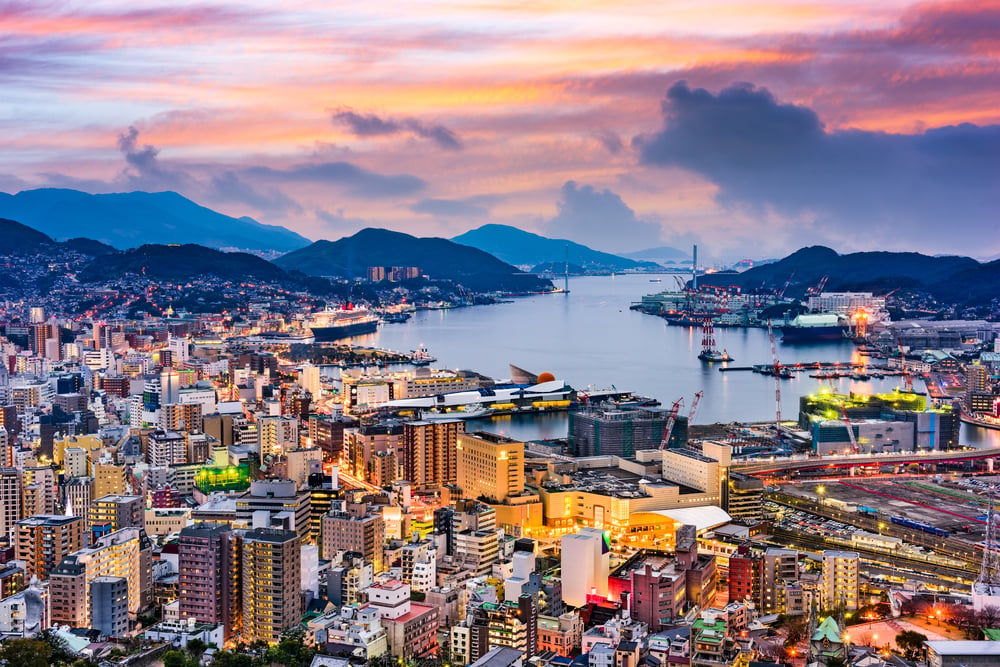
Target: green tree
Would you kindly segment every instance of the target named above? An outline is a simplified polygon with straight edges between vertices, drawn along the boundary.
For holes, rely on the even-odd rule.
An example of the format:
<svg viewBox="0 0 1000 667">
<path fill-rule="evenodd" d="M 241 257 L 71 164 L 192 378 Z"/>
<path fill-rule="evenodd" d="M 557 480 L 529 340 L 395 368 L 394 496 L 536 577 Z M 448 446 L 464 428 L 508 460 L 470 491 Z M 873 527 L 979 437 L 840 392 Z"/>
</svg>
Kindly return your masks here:
<svg viewBox="0 0 1000 667">
<path fill-rule="evenodd" d="M 927 636 L 921 633 L 911 630 L 906 630 L 897 634 L 895 638 L 896 645 L 903 651 L 904 655 L 907 659 L 913 660 L 920 656 L 922 652 L 924 643 L 927 641 Z"/>
<path fill-rule="evenodd" d="M 201 656 L 208 647 L 206 643 L 200 639 L 196 638 L 191 638 L 186 645 L 186 649 L 192 657 L 197 658 Z"/>
<path fill-rule="evenodd" d="M 49 661 L 53 650 L 46 642 L 29 639 L 9 639 L 0 646 L 0 662 L 10 667 L 49 667 Z"/>
</svg>

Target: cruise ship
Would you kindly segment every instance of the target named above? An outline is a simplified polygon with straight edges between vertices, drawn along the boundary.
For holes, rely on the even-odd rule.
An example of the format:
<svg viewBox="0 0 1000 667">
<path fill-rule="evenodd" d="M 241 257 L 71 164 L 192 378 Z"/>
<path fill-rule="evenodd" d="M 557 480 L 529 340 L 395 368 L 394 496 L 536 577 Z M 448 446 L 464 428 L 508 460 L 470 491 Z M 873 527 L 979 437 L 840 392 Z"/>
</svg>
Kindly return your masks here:
<svg viewBox="0 0 1000 667">
<path fill-rule="evenodd" d="M 318 343 L 335 341 L 351 337 L 376 332 L 379 320 L 373 313 L 366 308 L 347 304 L 344 308 L 332 310 L 329 309 L 311 314 L 306 323 Z"/>
</svg>

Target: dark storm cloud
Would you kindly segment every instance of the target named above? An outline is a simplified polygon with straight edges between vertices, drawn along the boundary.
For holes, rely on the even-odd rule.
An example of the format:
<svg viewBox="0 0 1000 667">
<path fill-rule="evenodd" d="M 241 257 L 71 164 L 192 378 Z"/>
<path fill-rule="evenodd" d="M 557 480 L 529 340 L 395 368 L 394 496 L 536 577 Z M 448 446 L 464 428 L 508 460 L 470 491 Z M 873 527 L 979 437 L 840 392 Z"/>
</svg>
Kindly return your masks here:
<svg viewBox="0 0 1000 667">
<path fill-rule="evenodd" d="M 333 121 L 344 125 L 354 134 L 360 137 L 385 136 L 408 133 L 430 140 L 443 148 L 451 150 L 457 150 L 462 148 L 462 143 L 458 135 L 448 128 L 439 124 L 426 124 L 415 118 L 390 119 L 373 114 L 360 113 L 348 108 L 342 108 L 333 115 Z"/>
<path fill-rule="evenodd" d="M 304 163 L 281 169 L 260 166 L 246 169 L 244 173 L 251 177 L 288 183 L 303 182 L 317 183 L 342 186 L 356 196 L 375 199 L 383 197 L 412 195 L 424 189 L 427 185 L 421 178 L 406 174 L 381 174 L 344 161 Z"/>
<path fill-rule="evenodd" d="M 1000 201 L 1000 126 L 959 125 L 938 128 L 915 134 L 893 134 L 856 130 L 827 131 L 816 113 L 808 107 L 779 103 L 768 90 L 741 83 L 725 88 L 717 94 L 679 82 L 670 88 L 662 105 L 665 123 L 660 133 L 635 138 L 643 164 L 678 167 L 700 174 L 718 186 L 720 203 L 747 209 L 761 217 L 769 209 L 786 216 L 807 216 L 837 225 L 843 232 L 890 233 L 927 236 L 934 233 L 962 231 L 971 234 L 996 234 L 996 211 Z"/>
<path fill-rule="evenodd" d="M 573 181 L 567 181 L 561 189 L 561 199 L 557 204 L 558 214 L 543 224 L 543 231 L 548 236 L 567 239 L 587 245 L 597 250 L 609 252 L 628 252 L 661 245 L 661 227 L 655 223 L 639 219 L 631 208 L 615 193 L 608 189 L 598 190 L 589 185 L 579 185 Z"/>
<path fill-rule="evenodd" d="M 243 203 L 259 211 L 267 213 L 273 213 L 302 212 L 301 207 L 294 201 L 276 188 L 257 188 L 244 180 L 230 169 L 211 177 L 211 186 L 214 196 L 224 200 Z"/>
</svg>

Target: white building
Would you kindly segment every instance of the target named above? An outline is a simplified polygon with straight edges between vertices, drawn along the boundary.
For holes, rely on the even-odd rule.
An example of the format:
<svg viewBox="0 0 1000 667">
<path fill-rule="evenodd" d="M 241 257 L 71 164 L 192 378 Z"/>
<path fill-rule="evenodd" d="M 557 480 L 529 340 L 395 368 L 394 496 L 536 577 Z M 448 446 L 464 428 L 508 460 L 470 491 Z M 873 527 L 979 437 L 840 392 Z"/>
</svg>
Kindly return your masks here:
<svg viewBox="0 0 1000 667">
<path fill-rule="evenodd" d="M 561 546 L 562 596 L 565 604 L 571 607 L 581 607 L 586 604 L 587 596 L 591 594 L 606 597 L 608 593 L 608 578 L 610 570 L 610 546 L 606 532 L 595 528 L 583 528 L 579 533 L 562 536 Z"/>
<path fill-rule="evenodd" d="M 822 608 L 831 609 L 841 607 L 847 611 L 857 610 L 859 603 L 859 554 L 855 552 L 828 550 L 823 552 L 823 558 L 820 596 Z"/>
</svg>

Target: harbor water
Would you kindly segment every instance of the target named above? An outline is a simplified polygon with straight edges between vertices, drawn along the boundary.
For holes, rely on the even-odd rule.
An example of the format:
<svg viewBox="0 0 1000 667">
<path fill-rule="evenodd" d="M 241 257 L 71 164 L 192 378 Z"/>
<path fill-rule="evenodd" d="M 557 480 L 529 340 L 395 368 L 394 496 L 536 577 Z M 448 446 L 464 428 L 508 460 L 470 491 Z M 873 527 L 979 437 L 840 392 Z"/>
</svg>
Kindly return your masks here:
<svg viewBox="0 0 1000 667">
<path fill-rule="evenodd" d="M 503 304 L 416 312 L 408 322 L 381 325 L 378 332 L 352 339 L 355 344 L 407 351 L 423 345 L 438 359 L 432 367 L 473 370 L 497 379 L 510 378 L 509 363 L 536 373 L 549 371 L 575 388 L 617 388 L 656 398 L 667 406 L 683 396 L 685 415 L 690 408 L 695 392 L 704 391 L 693 423 L 774 420 L 776 411 L 775 378 L 748 371 L 719 372 L 720 365 L 700 361 L 701 329 L 668 325 L 663 319 L 628 309 L 645 294 L 662 290 L 664 283 L 652 283 L 648 274 L 625 275 L 570 278 L 570 292 L 522 297 Z M 782 419 L 797 419 L 799 396 L 826 388 L 838 392 L 882 393 L 900 386 L 900 377 L 857 381 L 847 378 L 824 380 L 809 377 L 810 371 L 802 371 L 793 378 L 780 380 Z M 716 345 L 733 356 L 731 365 L 740 367 L 772 363 L 770 340 L 765 329 L 715 328 Z M 532 439 L 566 436 L 568 415 L 555 414 L 498 418 L 473 425 L 519 438 Z M 867 361 L 857 354 L 853 343 L 847 340 L 806 344 L 783 344 L 776 331 L 777 350 L 780 363 Z M 1000 432 L 963 425 L 963 442 L 975 446 L 1000 446 Z M 915 389 L 924 389 L 918 380 Z"/>
</svg>

